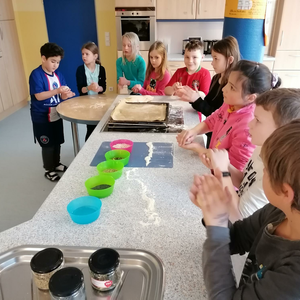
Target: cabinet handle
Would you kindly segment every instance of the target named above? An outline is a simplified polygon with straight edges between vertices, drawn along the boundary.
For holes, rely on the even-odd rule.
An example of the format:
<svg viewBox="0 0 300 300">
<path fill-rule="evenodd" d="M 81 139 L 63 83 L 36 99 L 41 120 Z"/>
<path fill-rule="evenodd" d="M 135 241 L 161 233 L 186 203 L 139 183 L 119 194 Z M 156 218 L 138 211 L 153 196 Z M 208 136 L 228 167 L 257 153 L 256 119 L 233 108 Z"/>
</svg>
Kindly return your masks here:
<svg viewBox="0 0 300 300">
<path fill-rule="evenodd" d="M 299 77 L 300 75 L 296 75 L 286 74 L 287 77 Z"/>
<path fill-rule="evenodd" d="M 193 16 L 193 10 L 194 0 L 192 0 L 191 5 L 191 13 Z"/>
<path fill-rule="evenodd" d="M 200 15 L 201 1 L 202 0 L 199 0 L 198 3 L 198 17 Z"/>
<path fill-rule="evenodd" d="M 284 34 L 284 31 L 282 31 L 280 43 L 279 47 L 280 45 L 281 47 L 282 43 Z"/>
</svg>

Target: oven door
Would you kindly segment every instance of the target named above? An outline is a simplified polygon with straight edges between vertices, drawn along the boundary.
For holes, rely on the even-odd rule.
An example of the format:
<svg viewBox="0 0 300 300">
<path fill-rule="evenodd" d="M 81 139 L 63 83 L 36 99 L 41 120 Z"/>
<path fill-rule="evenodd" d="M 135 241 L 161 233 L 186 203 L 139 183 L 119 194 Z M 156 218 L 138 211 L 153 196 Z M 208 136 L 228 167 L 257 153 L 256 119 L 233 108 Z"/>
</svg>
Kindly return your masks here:
<svg viewBox="0 0 300 300">
<path fill-rule="evenodd" d="M 117 50 L 120 51 L 122 50 L 122 36 L 127 32 L 133 32 L 137 34 L 139 38 L 140 42 L 140 50 L 149 50 L 150 46 L 155 42 L 156 38 L 156 24 L 154 16 L 137 16 L 139 17 L 133 16 L 122 16 L 120 17 L 116 17 L 117 41 Z"/>
</svg>

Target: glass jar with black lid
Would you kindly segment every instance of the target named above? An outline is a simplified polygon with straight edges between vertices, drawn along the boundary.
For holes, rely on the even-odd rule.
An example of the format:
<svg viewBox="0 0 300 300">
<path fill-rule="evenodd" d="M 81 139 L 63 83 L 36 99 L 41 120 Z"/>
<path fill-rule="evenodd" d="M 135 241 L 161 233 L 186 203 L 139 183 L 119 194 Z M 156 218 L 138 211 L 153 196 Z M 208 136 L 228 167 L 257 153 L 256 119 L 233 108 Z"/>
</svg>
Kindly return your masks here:
<svg viewBox="0 0 300 300">
<path fill-rule="evenodd" d="M 84 285 L 84 277 L 82 271 L 75 267 L 66 267 L 56 272 L 51 278 L 49 284 L 49 289 L 52 300 L 86 300 L 85 288 Z"/>
<path fill-rule="evenodd" d="M 89 265 L 91 277 L 91 282 L 94 289 L 101 291 L 108 291 L 114 289 L 119 282 L 121 278 L 120 257 L 118 252 L 113 249 L 107 248 L 103 248 L 96 251 L 90 256 L 89 261 Z"/>
<path fill-rule="evenodd" d="M 35 254 L 31 260 L 30 264 L 33 274 L 33 278 L 36 285 L 38 289 L 45 290 L 49 290 L 49 281 L 52 275 L 57 271 L 62 268 L 63 264 L 63 255 L 62 251 L 56 248 L 47 248 L 42 250 Z"/>
</svg>

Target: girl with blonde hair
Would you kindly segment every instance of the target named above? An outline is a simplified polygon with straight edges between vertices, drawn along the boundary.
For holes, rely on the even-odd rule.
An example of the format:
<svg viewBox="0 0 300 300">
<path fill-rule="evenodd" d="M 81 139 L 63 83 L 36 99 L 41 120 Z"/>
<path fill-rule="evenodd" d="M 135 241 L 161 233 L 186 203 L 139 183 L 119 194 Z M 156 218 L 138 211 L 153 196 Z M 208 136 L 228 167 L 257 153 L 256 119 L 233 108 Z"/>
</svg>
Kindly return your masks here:
<svg viewBox="0 0 300 300">
<path fill-rule="evenodd" d="M 127 32 L 122 37 L 122 46 L 123 56 L 117 59 L 116 63 L 117 73 L 117 80 L 119 88 L 122 88 L 125 84 L 130 89 L 137 84 L 143 84 L 145 79 L 146 64 L 144 60 L 139 53 L 139 39 L 137 35 L 132 32 Z"/>
</svg>

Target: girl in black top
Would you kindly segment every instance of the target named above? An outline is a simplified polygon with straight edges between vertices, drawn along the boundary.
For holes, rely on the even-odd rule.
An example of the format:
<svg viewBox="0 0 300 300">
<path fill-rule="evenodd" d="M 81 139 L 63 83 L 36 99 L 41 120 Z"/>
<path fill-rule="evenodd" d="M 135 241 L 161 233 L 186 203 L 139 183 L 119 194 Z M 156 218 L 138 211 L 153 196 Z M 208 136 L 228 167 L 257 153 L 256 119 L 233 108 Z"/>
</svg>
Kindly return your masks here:
<svg viewBox="0 0 300 300">
<path fill-rule="evenodd" d="M 211 115 L 214 111 L 221 107 L 223 103 L 223 94 L 222 89 L 227 83 L 230 71 L 240 59 L 240 55 L 238 43 L 236 39 L 232 36 L 228 36 L 213 45 L 211 53 L 213 61 L 212 60 L 212 65 L 216 73 L 217 74 L 213 76 L 208 94 L 204 97 L 201 97 L 202 91 L 196 92 L 191 90 L 184 87 L 180 90 L 180 95 L 181 100 L 190 102 L 193 108 L 207 117 L 207 116 Z M 211 133 L 206 134 L 208 138 L 207 145 L 209 145 L 211 137 Z"/>
<path fill-rule="evenodd" d="M 101 94 L 105 92 L 106 88 L 106 75 L 105 70 L 103 66 L 102 67 L 98 58 L 98 48 L 94 42 L 88 42 L 82 46 L 81 50 L 82 54 L 82 58 L 84 62 L 84 64 L 78 67 L 76 73 L 76 78 L 78 91 L 81 97 L 83 95 L 88 95 Z M 86 141 L 97 125 L 87 125 L 87 131 L 86 135 L 85 140 Z"/>
</svg>

